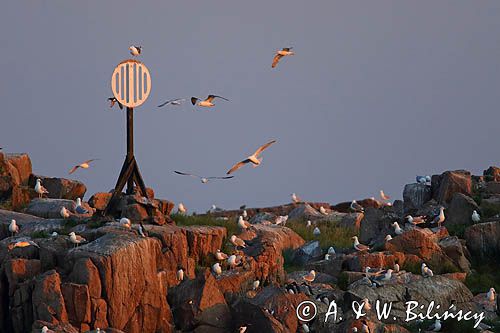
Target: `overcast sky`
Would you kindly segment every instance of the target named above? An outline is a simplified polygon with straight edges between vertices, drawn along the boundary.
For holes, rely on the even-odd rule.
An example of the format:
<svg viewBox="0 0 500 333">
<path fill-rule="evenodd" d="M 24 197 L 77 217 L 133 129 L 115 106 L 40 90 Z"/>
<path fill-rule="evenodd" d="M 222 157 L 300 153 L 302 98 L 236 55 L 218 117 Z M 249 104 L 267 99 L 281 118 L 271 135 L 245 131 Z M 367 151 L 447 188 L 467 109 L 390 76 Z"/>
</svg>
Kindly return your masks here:
<svg viewBox="0 0 500 333">
<path fill-rule="evenodd" d="M 402 196 L 403 184 L 413 181 L 416 174 L 430 174 L 463 167 L 479 174 L 490 165 L 499 164 L 500 90 L 500 2 L 460 0 L 378 1 L 213 1 L 60 1 L 20 0 L 3 2 L 0 14 L 0 73 L 0 145 L 8 152 L 29 152 L 35 173 L 63 178 L 74 164 L 89 158 L 100 158 L 93 169 L 79 171 L 72 176 L 88 185 L 88 195 L 113 188 L 126 154 L 125 113 L 109 109 L 106 99 L 111 95 L 110 77 L 115 65 L 127 58 L 130 43 L 144 46 L 141 58 L 152 74 L 152 91 L 148 100 L 135 111 L 136 157 L 147 186 L 154 188 L 158 197 L 184 203 L 189 209 L 206 210 L 212 203 L 224 208 L 273 205 L 289 202 L 292 191 L 307 200 L 338 202 L 377 195 L 380 189 L 396 198 Z M 231 166 L 273 137 L 279 141 L 265 152 L 261 168 L 242 168 L 233 180 L 201 184 L 197 180 L 172 174 L 173 169 L 208 175 L 223 175 Z M 205 96 L 211 93 L 227 97 L 231 102 L 217 101 L 214 109 L 195 109 L 191 106 L 156 108 L 164 100 L 177 97 Z M 293 45 L 297 55 L 282 60 L 276 69 L 270 69 L 275 50 Z"/>
</svg>

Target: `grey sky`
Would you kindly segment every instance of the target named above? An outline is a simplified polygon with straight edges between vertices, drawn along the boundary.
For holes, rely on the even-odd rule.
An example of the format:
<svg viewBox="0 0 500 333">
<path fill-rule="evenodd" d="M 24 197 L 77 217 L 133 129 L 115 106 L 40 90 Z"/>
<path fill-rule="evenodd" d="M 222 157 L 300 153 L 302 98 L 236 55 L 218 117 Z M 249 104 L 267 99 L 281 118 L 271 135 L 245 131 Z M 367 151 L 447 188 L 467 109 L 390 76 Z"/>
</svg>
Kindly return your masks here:
<svg viewBox="0 0 500 333">
<path fill-rule="evenodd" d="M 415 174 L 437 173 L 447 169 L 465 168 L 477 173 L 498 161 L 498 129 L 500 122 L 500 2 L 459 0 L 439 1 L 234 1 L 4 1 L 0 15 L 1 70 L 0 89 L 1 110 L 0 143 L 8 152 L 29 152 L 36 174 L 65 177 L 72 165 L 88 158 L 100 158 L 94 169 L 79 171 L 73 175 L 87 184 L 90 193 L 112 189 L 125 155 L 125 115 L 108 109 L 106 99 L 110 94 L 109 79 L 115 64 L 128 57 L 127 47 L 133 43 L 144 45 L 142 60 L 151 71 L 153 89 L 148 101 L 136 111 L 136 156 L 147 186 L 154 187 L 158 197 L 184 202 L 190 209 L 205 210 L 213 203 L 229 209 L 245 203 L 254 207 L 288 202 L 291 191 L 306 199 L 335 202 L 376 195 L 382 187 L 387 194 L 400 198 L 403 184 L 413 181 Z M 172 174 L 174 169 L 209 175 L 223 175 L 230 166 L 273 137 L 279 142 L 265 152 L 262 167 L 241 169 L 232 180 L 204 185 L 193 179 Z M 205 96 L 210 93 L 226 96 L 231 102 L 217 101 L 217 108 L 196 110 L 186 103 L 182 108 L 155 108 L 163 100 L 176 97 Z M 270 66 L 275 49 L 293 45 L 297 54 L 282 61 L 274 71 Z"/>
</svg>

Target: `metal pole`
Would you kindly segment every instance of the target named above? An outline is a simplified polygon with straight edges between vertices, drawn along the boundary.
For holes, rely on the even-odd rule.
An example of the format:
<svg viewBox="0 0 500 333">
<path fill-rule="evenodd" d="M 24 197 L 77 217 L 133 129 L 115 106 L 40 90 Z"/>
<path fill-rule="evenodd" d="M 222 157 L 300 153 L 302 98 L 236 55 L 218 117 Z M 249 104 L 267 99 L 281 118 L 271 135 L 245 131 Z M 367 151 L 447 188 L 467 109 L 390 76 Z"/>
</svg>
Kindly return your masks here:
<svg viewBox="0 0 500 333">
<path fill-rule="evenodd" d="M 133 121 L 133 108 L 127 107 L 127 160 L 129 163 L 133 160 L 134 156 L 134 144 Z M 132 177 L 131 176 L 128 180 L 127 185 L 127 194 L 133 194 L 134 182 Z"/>
</svg>

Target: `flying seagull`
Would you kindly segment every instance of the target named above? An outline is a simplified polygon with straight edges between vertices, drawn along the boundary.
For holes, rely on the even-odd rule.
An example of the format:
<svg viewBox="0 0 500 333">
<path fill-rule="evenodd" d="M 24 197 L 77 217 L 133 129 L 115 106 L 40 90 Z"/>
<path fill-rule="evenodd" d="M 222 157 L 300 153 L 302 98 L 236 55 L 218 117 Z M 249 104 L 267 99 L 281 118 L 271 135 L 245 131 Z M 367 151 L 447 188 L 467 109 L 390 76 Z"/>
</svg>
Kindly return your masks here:
<svg viewBox="0 0 500 333">
<path fill-rule="evenodd" d="M 113 108 L 115 104 L 118 104 L 119 108 L 122 109 L 123 109 L 123 105 L 118 101 L 116 97 L 109 97 L 108 100 L 110 103 L 110 108 Z"/>
<path fill-rule="evenodd" d="M 136 57 L 142 53 L 142 46 L 136 46 L 132 45 L 129 47 L 130 53 L 131 55 L 135 57 Z"/>
<path fill-rule="evenodd" d="M 224 100 L 229 101 L 229 100 L 221 96 L 215 95 L 208 95 L 208 97 L 204 100 L 201 99 L 196 97 L 191 97 L 191 102 L 193 105 L 197 105 L 203 107 L 212 107 L 216 105 L 212 102 L 215 98 L 220 98 Z"/>
<path fill-rule="evenodd" d="M 390 196 L 386 195 L 383 190 L 380 190 L 380 197 L 383 198 L 381 199 L 385 201 L 390 200 Z"/>
<path fill-rule="evenodd" d="M 69 174 L 70 174 L 74 173 L 77 169 L 81 168 L 84 169 L 88 169 L 90 167 L 90 163 L 98 159 L 89 159 L 91 160 L 87 160 L 79 164 L 74 166 L 69 172 Z"/>
<path fill-rule="evenodd" d="M 159 105 L 158 106 L 158 107 L 162 107 L 166 105 L 171 105 L 178 106 L 182 104 L 186 99 L 182 98 L 178 98 L 176 99 L 172 99 L 165 102 Z"/>
<path fill-rule="evenodd" d="M 263 151 L 276 142 L 276 140 L 272 140 L 258 148 L 252 155 L 248 157 L 244 160 L 239 162 L 232 167 L 226 174 L 230 174 L 241 168 L 243 166 L 248 163 L 252 163 L 253 167 L 256 167 L 260 165 L 262 161 L 262 158 L 259 159 L 259 156 Z"/>
<path fill-rule="evenodd" d="M 280 60 L 284 57 L 287 56 L 294 55 L 294 52 L 292 51 L 293 47 L 285 47 L 287 48 L 282 48 L 282 49 L 277 51 L 274 56 L 272 64 L 272 68 L 275 68 Z"/>
<path fill-rule="evenodd" d="M 194 174 L 187 173 L 178 171 L 174 171 L 174 173 L 185 176 L 189 176 L 200 179 L 200 181 L 204 184 L 208 183 L 210 180 L 217 179 L 229 179 L 235 177 L 233 176 L 214 177 L 204 177 Z"/>
</svg>

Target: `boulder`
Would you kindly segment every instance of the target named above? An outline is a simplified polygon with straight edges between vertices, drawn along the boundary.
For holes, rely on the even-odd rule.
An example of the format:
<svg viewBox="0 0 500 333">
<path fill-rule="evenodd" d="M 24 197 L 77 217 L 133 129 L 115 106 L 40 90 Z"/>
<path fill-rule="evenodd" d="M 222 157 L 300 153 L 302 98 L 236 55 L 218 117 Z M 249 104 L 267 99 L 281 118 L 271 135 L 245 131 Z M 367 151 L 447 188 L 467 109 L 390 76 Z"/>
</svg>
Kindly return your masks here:
<svg viewBox="0 0 500 333">
<path fill-rule="evenodd" d="M 479 223 L 466 228 L 464 237 L 466 241 L 467 247 L 472 254 L 483 259 L 496 260 L 500 254 L 500 221 L 495 221 L 493 222 Z"/>
<path fill-rule="evenodd" d="M 42 320 L 54 324 L 62 322 L 68 322 L 68 317 L 61 289 L 61 279 L 59 275 L 55 270 L 51 270 L 38 277 L 37 276 L 32 296 L 34 320 Z"/>
<path fill-rule="evenodd" d="M 106 208 L 112 196 L 112 192 L 98 192 L 93 195 L 88 201 L 90 206 L 98 211 L 104 211 Z"/>
<path fill-rule="evenodd" d="M 91 320 L 91 302 L 90 298 L 89 289 L 87 285 L 83 284 L 67 283 L 63 283 L 61 287 L 62 292 L 69 320 L 74 326 L 82 328 L 89 327 Z"/>
<path fill-rule="evenodd" d="M 340 219 L 339 226 L 352 229 L 353 230 L 357 233 L 361 227 L 361 223 L 365 216 L 364 213 L 350 213 L 345 215 Z"/>
<path fill-rule="evenodd" d="M 317 219 L 323 217 L 323 215 L 318 211 L 306 203 L 307 204 L 301 204 L 292 210 L 288 215 L 289 219 L 295 219 L 312 220 Z"/>
<path fill-rule="evenodd" d="M 11 201 L 12 209 L 18 211 L 22 210 L 27 207 L 31 200 L 37 197 L 36 193 L 33 189 L 26 186 L 17 185 L 13 187 L 12 192 Z"/>
<path fill-rule="evenodd" d="M 40 273 L 41 269 L 41 265 L 40 260 L 34 259 L 25 259 L 18 258 L 9 260 L 4 264 L 5 270 L 5 274 L 8 282 L 9 288 L 9 295 L 12 297 L 19 284 L 34 277 Z"/>
<path fill-rule="evenodd" d="M 474 224 L 471 217 L 474 210 L 475 210 L 479 213 L 480 211 L 478 206 L 474 200 L 468 196 L 461 193 L 454 193 L 451 200 L 450 204 L 446 212 L 446 218 L 445 222 L 446 226 L 453 226 L 462 225 L 466 226 Z"/>
<path fill-rule="evenodd" d="M 392 223 L 399 220 L 399 216 L 392 211 L 386 211 L 382 209 L 367 208 L 363 219 L 361 222 L 359 233 L 359 241 L 364 244 L 369 244 L 370 242 L 382 239 L 388 234 L 394 234 L 394 228 L 392 227 Z"/>
<path fill-rule="evenodd" d="M 487 182 L 485 186 L 485 192 L 490 195 L 500 195 L 500 182 L 494 181 L 490 181 L 492 182 Z"/>
<path fill-rule="evenodd" d="M 42 185 L 46 188 L 49 193 L 47 195 L 48 198 L 56 199 L 60 199 L 75 200 L 78 198 L 83 198 L 86 191 L 86 187 L 83 183 L 79 181 L 62 178 L 40 176 L 32 174 L 29 179 L 29 187 L 34 188 L 37 179 L 41 179 Z"/>
<path fill-rule="evenodd" d="M 432 199 L 432 194 L 431 187 L 425 184 L 414 183 L 405 185 L 403 193 L 404 211 L 407 214 L 413 214 L 419 209 L 427 202 Z"/>
<path fill-rule="evenodd" d="M 180 227 L 180 229 L 184 231 L 186 235 L 188 247 L 188 256 L 197 262 L 210 255 L 213 255 L 217 250 L 222 248 L 223 240 L 228 237 L 226 229 L 222 227 L 202 226 L 190 226 L 188 227 Z"/>
<path fill-rule="evenodd" d="M 298 248 L 294 251 L 292 260 L 293 264 L 298 266 L 302 266 L 310 262 L 318 259 L 323 257 L 323 250 L 321 249 L 319 241 L 315 240 L 316 241 L 310 241 Z"/>
<path fill-rule="evenodd" d="M 432 177 L 432 182 L 433 198 L 437 200 L 441 204 L 450 202 L 452 198 L 454 193 L 461 193 L 469 196 L 471 195 L 472 187 L 471 172 L 464 170 L 457 170 L 455 171 L 447 171 L 440 175 Z"/>
<path fill-rule="evenodd" d="M 31 201 L 25 211 L 28 214 L 44 218 L 62 218 L 60 214 L 62 207 L 64 207 L 72 213 L 74 213 L 75 205 L 74 201 L 70 200 L 62 199 L 38 199 L 38 198 Z"/>
<path fill-rule="evenodd" d="M 269 221 L 271 222 L 275 220 L 276 217 L 277 216 L 271 213 L 263 212 L 262 213 L 258 213 L 253 216 L 252 217 L 249 221 L 249 223 L 254 224 L 259 224 L 265 221 Z"/>
<path fill-rule="evenodd" d="M 30 174 L 31 174 L 31 160 L 27 154 L 5 154 L 0 151 L 0 199 L 7 199 L 11 196 L 12 191 L 15 186 L 26 185 Z"/>
<path fill-rule="evenodd" d="M 454 236 L 450 236 L 440 240 L 438 244 L 442 248 L 444 252 L 449 258 L 453 260 L 454 264 L 463 272 L 469 273 L 471 265 L 469 261 L 470 255 L 466 247 L 458 237 Z"/>
</svg>

